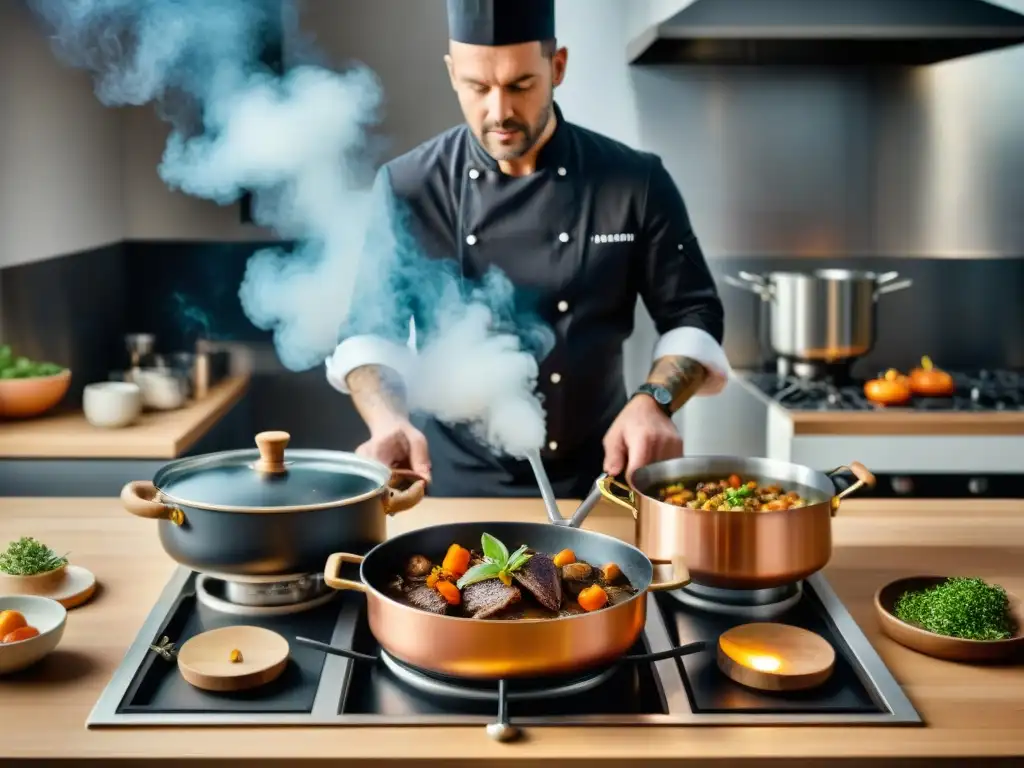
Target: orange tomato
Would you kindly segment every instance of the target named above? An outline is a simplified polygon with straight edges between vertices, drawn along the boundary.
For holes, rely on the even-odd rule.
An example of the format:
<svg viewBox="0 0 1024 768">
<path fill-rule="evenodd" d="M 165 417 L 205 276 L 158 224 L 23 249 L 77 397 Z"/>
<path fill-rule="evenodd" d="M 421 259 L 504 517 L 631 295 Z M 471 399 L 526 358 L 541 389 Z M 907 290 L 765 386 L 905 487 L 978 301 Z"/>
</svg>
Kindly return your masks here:
<svg viewBox="0 0 1024 768">
<path fill-rule="evenodd" d="M 39 635 L 39 631 L 35 627 L 29 626 L 24 626 L 10 632 L 3 637 L 2 644 L 13 643 L 29 639 Z"/>
<path fill-rule="evenodd" d="M 909 377 L 909 383 L 913 393 L 925 396 L 949 396 L 955 392 L 955 384 L 952 377 L 948 372 L 935 368 L 929 357 L 923 356 L 921 362 L 921 366 L 912 370 Z"/>
<path fill-rule="evenodd" d="M 907 378 L 894 369 L 889 369 L 883 378 L 870 380 L 864 386 L 864 392 L 866 397 L 873 402 L 884 405 L 902 405 L 912 398 L 913 392 Z"/>
<path fill-rule="evenodd" d="M 5 610 L 0 612 L 0 638 L 1 638 L 14 631 L 23 627 L 27 626 L 27 622 L 23 614 L 15 610 Z"/>
</svg>

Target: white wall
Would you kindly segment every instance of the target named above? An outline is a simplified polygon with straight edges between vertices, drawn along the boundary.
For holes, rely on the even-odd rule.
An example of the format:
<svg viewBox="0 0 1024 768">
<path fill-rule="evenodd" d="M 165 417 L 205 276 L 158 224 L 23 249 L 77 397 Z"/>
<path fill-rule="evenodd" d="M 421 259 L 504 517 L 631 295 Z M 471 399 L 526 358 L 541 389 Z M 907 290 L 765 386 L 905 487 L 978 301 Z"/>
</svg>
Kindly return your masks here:
<svg viewBox="0 0 1024 768">
<path fill-rule="evenodd" d="M 125 231 L 122 198 L 120 142 L 123 129 L 119 112 L 102 106 L 95 97 L 88 75 L 60 65 L 45 38 L 33 25 L 29 12 L 19 2 L 0 1 L 0 267 L 35 261 L 120 241 Z"/>
</svg>

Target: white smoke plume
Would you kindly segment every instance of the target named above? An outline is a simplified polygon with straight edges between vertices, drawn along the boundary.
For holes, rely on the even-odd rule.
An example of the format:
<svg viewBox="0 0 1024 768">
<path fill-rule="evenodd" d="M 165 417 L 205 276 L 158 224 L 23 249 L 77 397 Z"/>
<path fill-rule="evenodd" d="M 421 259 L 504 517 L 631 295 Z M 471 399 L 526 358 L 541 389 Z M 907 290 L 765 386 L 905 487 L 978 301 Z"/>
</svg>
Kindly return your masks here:
<svg viewBox="0 0 1024 768">
<path fill-rule="evenodd" d="M 334 350 L 341 328 L 360 326 L 359 311 L 374 315 L 363 323 L 407 316 L 412 300 L 428 320 L 410 385 L 412 406 L 450 423 L 467 423 L 496 451 L 522 456 L 544 444 L 544 411 L 534 390 L 539 367 L 529 345 L 544 354 L 554 340 L 549 328 L 513 316 L 510 285 L 501 273 L 490 273 L 468 297 L 455 288 L 460 284 L 438 263 L 412 253 L 388 254 L 378 278 L 385 284 L 442 286 L 433 294 L 376 291 L 383 299 L 356 310 L 357 277 L 373 199 L 366 183 L 370 161 L 368 132 L 378 121 L 384 94 L 374 73 L 360 65 L 339 72 L 304 62 L 277 75 L 260 62 L 261 49 L 276 31 L 297 40 L 297 7 L 287 0 L 30 0 L 30 4 L 51 35 L 55 52 L 66 64 L 92 72 L 98 99 L 110 106 L 152 104 L 173 127 L 158 172 L 170 187 L 226 205 L 248 190 L 253 194 L 256 220 L 293 244 L 259 251 L 251 258 L 238 296 L 252 324 L 273 332 L 277 354 L 285 367 L 298 371 L 321 365 Z"/>
</svg>

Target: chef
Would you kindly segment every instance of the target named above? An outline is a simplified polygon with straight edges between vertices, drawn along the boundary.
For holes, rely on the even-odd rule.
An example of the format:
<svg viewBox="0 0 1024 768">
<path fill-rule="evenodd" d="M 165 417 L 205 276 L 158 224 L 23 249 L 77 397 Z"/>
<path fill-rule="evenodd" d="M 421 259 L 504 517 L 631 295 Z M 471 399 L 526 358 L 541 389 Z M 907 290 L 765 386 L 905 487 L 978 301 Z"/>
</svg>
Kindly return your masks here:
<svg viewBox="0 0 1024 768">
<path fill-rule="evenodd" d="M 653 461 L 681 456 L 683 443 L 670 417 L 694 395 L 713 395 L 722 389 L 731 370 L 722 348 L 723 308 L 680 193 L 659 158 L 568 122 L 553 97 L 566 75 L 568 52 L 555 43 L 554 0 L 448 0 L 449 50 L 444 61 L 466 121 L 381 167 L 375 185 L 401 204 L 418 249 L 430 258 L 452 259 L 463 277 L 478 279 L 493 265 L 503 271 L 518 289 L 529 294 L 538 314 L 555 332 L 555 346 L 540 362 L 539 389 L 547 415 L 547 443 L 541 455 L 557 497 L 583 498 L 601 471 L 620 476 Z M 345 337 L 327 363 L 328 379 L 337 390 L 350 394 L 371 435 L 356 452 L 427 474 L 432 495 L 455 497 L 538 496 L 538 487 L 528 462 L 495 454 L 463 428 L 406 413 L 403 374 L 412 347 L 372 333 Z M 637 296 L 642 299 L 659 333 L 647 382 L 627 396 L 623 378 L 623 343 L 632 332 Z"/>
</svg>

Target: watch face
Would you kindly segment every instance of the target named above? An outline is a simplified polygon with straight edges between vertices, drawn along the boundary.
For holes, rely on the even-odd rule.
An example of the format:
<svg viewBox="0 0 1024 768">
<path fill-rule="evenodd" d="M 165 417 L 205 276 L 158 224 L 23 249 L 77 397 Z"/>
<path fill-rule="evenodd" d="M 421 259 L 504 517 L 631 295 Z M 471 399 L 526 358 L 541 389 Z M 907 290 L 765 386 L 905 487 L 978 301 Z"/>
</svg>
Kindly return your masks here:
<svg viewBox="0 0 1024 768">
<path fill-rule="evenodd" d="M 654 392 L 655 398 L 658 403 L 662 405 L 668 405 L 671 401 L 671 395 L 665 388 L 657 388 Z"/>
</svg>

